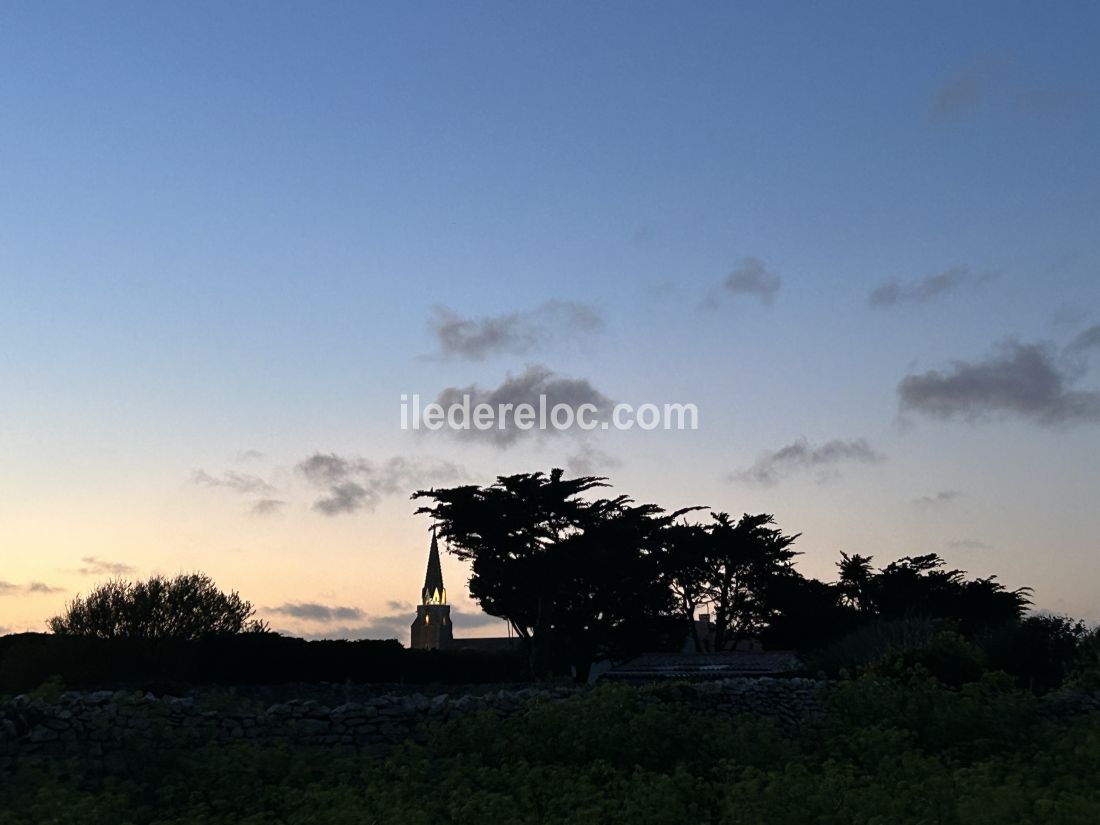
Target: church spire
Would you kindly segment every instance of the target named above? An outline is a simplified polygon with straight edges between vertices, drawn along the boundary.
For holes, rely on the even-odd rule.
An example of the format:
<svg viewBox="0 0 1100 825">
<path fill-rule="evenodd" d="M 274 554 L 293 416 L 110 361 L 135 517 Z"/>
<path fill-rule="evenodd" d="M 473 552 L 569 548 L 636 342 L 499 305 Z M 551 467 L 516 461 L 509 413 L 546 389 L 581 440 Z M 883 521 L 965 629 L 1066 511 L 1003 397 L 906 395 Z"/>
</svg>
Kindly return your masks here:
<svg viewBox="0 0 1100 825">
<path fill-rule="evenodd" d="M 424 587 L 422 593 L 422 604 L 447 604 L 446 593 L 443 583 L 436 531 L 433 526 L 431 543 Z"/>
</svg>

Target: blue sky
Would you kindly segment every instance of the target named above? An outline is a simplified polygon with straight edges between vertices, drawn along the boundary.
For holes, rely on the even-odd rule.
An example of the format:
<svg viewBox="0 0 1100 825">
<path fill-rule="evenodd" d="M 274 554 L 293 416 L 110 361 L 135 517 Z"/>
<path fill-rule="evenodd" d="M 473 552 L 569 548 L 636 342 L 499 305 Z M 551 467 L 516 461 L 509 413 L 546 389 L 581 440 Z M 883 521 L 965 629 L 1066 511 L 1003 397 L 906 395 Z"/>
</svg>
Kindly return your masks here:
<svg viewBox="0 0 1100 825">
<path fill-rule="evenodd" d="M 877 561 L 932 550 L 974 573 L 1034 586 L 1040 605 L 1100 620 L 1082 573 L 1097 574 L 1097 415 L 1051 421 L 1065 394 L 1028 406 L 1026 363 L 997 349 L 1005 341 L 1045 345 L 1040 364 L 1074 393 L 1100 390 L 1088 349 L 1063 349 L 1100 321 L 1100 58 L 1100 10 L 1092 3 L 854 4 L 316 4 L 6 4 L 0 12 L 0 500 L 1 581 L 0 628 L 36 627 L 66 598 L 95 581 L 85 556 L 145 572 L 203 568 L 267 608 L 295 602 L 352 605 L 364 618 L 349 628 L 293 626 L 304 633 L 377 628 L 418 590 L 425 527 L 397 492 L 335 517 L 320 513 L 299 464 L 317 452 L 372 462 L 375 482 L 395 456 L 434 467 L 395 483 L 430 482 L 441 465 L 470 480 L 567 462 L 588 451 L 625 492 L 660 503 L 775 512 L 784 529 L 802 532 L 805 570 L 827 577 L 839 550 L 874 552 Z M 508 449 L 398 431 L 397 397 L 471 385 L 495 387 L 532 364 L 582 380 L 615 401 L 696 402 L 702 419 L 699 433 L 613 433 L 584 444 L 569 436 L 519 442 Z M 549 302 L 577 302 L 600 316 L 599 332 L 552 328 L 533 349 L 501 348 L 476 361 L 441 352 L 432 320 L 437 306 L 473 322 L 512 315 L 529 324 Z M 1008 385 L 901 404 L 900 381 L 964 361 L 973 368 L 943 392 L 991 375 Z M 748 484 L 741 472 L 803 438 L 809 452 L 771 485 Z M 217 480 L 229 471 L 263 480 L 273 511 L 256 518 L 243 485 L 195 483 L 198 470 Z M 782 285 L 767 295 L 726 285 L 753 258 Z M 901 297 L 886 306 L 868 296 L 894 281 Z M 833 442 L 867 444 L 867 452 L 813 451 Z M 448 559 L 451 595 L 465 573 Z"/>
</svg>

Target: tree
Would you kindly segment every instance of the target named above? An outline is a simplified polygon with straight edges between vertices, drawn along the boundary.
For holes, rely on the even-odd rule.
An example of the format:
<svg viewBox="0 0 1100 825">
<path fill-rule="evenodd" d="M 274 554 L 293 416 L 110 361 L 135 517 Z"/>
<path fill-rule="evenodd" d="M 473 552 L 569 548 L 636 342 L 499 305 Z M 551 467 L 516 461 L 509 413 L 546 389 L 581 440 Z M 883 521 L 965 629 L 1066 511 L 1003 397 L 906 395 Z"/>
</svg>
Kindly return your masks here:
<svg viewBox="0 0 1100 825">
<path fill-rule="evenodd" d="M 839 580 L 837 584 L 841 594 L 844 604 L 861 612 L 868 612 L 874 607 L 870 602 L 870 583 L 874 575 L 874 571 L 871 565 L 873 557 L 856 554 L 849 556 L 841 551 L 841 560 L 837 565 L 839 572 Z"/>
<path fill-rule="evenodd" d="M 64 613 L 49 620 L 48 627 L 54 634 L 100 637 L 196 639 L 206 636 L 266 631 L 263 621 L 251 619 L 255 609 L 235 592 L 223 593 L 206 574 L 180 574 L 170 579 L 157 575 L 143 582 L 110 581 L 96 587 L 85 597 L 77 596 L 66 608 Z"/>
<path fill-rule="evenodd" d="M 627 496 L 589 501 L 582 494 L 608 486 L 603 477 L 588 476 L 566 479 L 562 470 L 554 468 L 549 475 L 540 472 L 498 477 L 493 485 L 417 491 L 412 498 L 435 502 L 416 511 L 431 515 L 450 552 L 471 563 L 470 592 L 487 614 L 505 618 L 530 649 L 532 675 L 545 677 L 556 654 L 569 660 L 579 681 L 585 678 L 593 661 L 632 646 L 645 635 L 645 629 L 671 609 L 670 592 L 659 571 L 658 552 L 664 528 L 683 512 L 667 514 L 654 505 L 635 506 Z"/>
<path fill-rule="evenodd" d="M 721 650 L 740 639 L 760 633 L 776 613 L 775 606 L 768 600 L 768 592 L 775 580 L 792 574 L 791 560 L 798 554 L 790 547 L 799 536 L 787 536 L 773 526 L 775 518 L 771 514 L 744 515 L 736 522 L 726 513 L 711 513 L 712 523 L 705 525 L 675 525 L 668 563 L 673 589 L 691 619 L 696 605 L 708 604 L 712 610 L 715 628 L 714 649 Z"/>
</svg>

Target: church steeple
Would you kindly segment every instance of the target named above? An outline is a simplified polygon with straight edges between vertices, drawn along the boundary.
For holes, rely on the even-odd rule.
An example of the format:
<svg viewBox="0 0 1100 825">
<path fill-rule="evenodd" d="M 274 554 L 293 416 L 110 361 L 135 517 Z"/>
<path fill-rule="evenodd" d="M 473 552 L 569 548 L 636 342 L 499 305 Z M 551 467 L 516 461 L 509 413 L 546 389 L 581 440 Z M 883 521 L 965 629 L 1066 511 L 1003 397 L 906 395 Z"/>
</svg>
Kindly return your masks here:
<svg viewBox="0 0 1100 825">
<path fill-rule="evenodd" d="M 438 545 L 435 528 L 433 526 L 432 535 L 424 586 L 422 593 L 422 604 L 438 604 L 443 605 L 447 604 L 446 593 L 443 583 Z"/>
<path fill-rule="evenodd" d="M 421 604 L 417 605 L 417 615 L 411 626 L 411 647 L 415 649 L 431 649 L 448 648 L 453 645 L 453 632 L 450 616 L 450 607 L 447 603 L 446 592 L 443 583 L 437 537 L 433 528 L 427 568 L 424 585 L 421 595 Z"/>
</svg>

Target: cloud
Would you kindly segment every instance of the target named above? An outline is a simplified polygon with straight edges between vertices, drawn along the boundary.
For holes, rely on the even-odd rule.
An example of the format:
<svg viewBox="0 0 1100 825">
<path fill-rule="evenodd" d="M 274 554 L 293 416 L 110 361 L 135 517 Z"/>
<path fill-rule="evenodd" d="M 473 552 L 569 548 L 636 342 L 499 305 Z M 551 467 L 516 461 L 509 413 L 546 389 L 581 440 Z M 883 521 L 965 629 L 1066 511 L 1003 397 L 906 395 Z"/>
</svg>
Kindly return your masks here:
<svg viewBox="0 0 1100 825">
<path fill-rule="evenodd" d="M 123 576 L 133 574 L 137 569 L 127 564 L 102 560 L 94 556 L 87 556 L 80 559 L 86 566 L 79 568 L 78 572 L 82 575 L 90 576 L 95 575 L 100 575 Z"/>
<path fill-rule="evenodd" d="M 250 511 L 253 515 L 260 516 L 265 516 L 274 515 L 280 512 L 287 506 L 287 502 L 279 499 L 269 498 L 262 498 L 253 502 L 250 507 Z"/>
<path fill-rule="evenodd" d="M 264 460 L 266 457 L 264 453 L 254 449 L 247 449 L 243 450 L 239 450 L 234 457 L 234 461 L 237 463 L 245 463 Z"/>
<path fill-rule="evenodd" d="M 415 612 L 415 607 L 411 602 L 394 600 L 389 600 L 386 603 L 388 609 L 395 612 Z"/>
<path fill-rule="evenodd" d="M 576 475 L 602 475 L 611 469 L 621 466 L 621 462 L 617 458 L 598 448 L 588 444 L 583 444 L 578 450 L 566 458 L 565 464 L 570 473 Z"/>
<path fill-rule="evenodd" d="M 1067 347 L 1067 350 L 1071 352 L 1084 352 L 1093 349 L 1100 348 L 1100 324 L 1096 324 L 1077 335 Z"/>
<path fill-rule="evenodd" d="M 943 81 L 937 90 L 930 114 L 933 120 L 944 121 L 958 118 L 967 113 L 980 107 L 988 95 L 995 72 L 992 62 L 986 58 L 974 61 Z"/>
<path fill-rule="evenodd" d="M 474 384 L 464 387 L 450 387 L 440 392 L 435 401 L 446 411 L 454 405 L 463 405 L 467 397 L 471 411 L 481 404 L 488 404 L 495 412 L 508 404 L 513 412 L 521 405 L 530 405 L 537 413 L 540 408 L 540 397 L 544 396 L 548 419 L 555 405 L 565 405 L 577 413 L 581 405 L 590 404 L 596 409 L 587 419 L 594 422 L 605 422 L 610 412 L 612 402 L 592 386 L 589 380 L 559 377 L 543 365 L 531 365 L 518 375 L 509 374 L 498 387 L 486 389 Z M 510 413 L 493 421 L 493 426 L 487 429 L 479 429 L 472 425 L 461 429 L 444 425 L 442 430 L 457 438 L 490 443 L 502 448 L 510 446 L 522 437 L 547 436 L 567 433 L 583 434 L 584 430 L 574 427 L 569 430 L 557 429 L 548 420 L 544 429 L 539 429 L 537 418 L 530 430 L 516 426 L 515 416 Z"/>
<path fill-rule="evenodd" d="M 57 587 L 41 582 L 34 581 L 28 584 L 26 590 L 30 593 L 36 593 L 49 594 L 65 592 L 65 588 Z"/>
<path fill-rule="evenodd" d="M 412 622 L 415 615 L 415 608 L 409 611 L 387 615 L 363 616 L 365 621 L 356 625 L 336 625 L 321 630 L 299 634 L 302 638 L 311 640 L 322 639 L 394 639 L 403 640 L 408 638 Z"/>
<path fill-rule="evenodd" d="M 776 450 L 762 453 L 750 468 L 731 474 L 731 479 L 759 485 L 770 485 L 789 475 L 806 470 L 818 470 L 818 480 L 823 481 L 835 474 L 837 465 L 844 463 L 854 463 L 867 464 L 881 461 L 885 458 L 864 439 L 845 440 L 833 439 L 817 446 L 811 445 L 804 437 Z"/>
<path fill-rule="evenodd" d="M 914 500 L 914 504 L 923 507 L 935 507 L 948 504 L 957 500 L 965 495 L 963 492 L 956 490 L 945 490 L 937 492 L 933 495 L 924 495 Z"/>
<path fill-rule="evenodd" d="M 886 282 L 875 288 L 868 296 L 868 303 L 873 307 L 883 308 L 894 306 L 900 303 L 926 303 L 940 296 L 957 290 L 965 285 L 982 283 L 994 276 L 988 273 L 979 275 L 972 274 L 967 267 L 954 267 L 943 272 L 913 281 L 903 283 L 895 279 Z"/>
<path fill-rule="evenodd" d="M 745 295 L 758 298 L 765 303 L 771 303 L 782 284 L 780 276 L 768 269 L 763 261 L 755 257 L 746 257 L 741 262 L 726 278 L 723 283 L 725 290 L 735 295 Z"/>
<path fill-rule="evenodd" d="M 902 412 L 910 411 L 941 419 L 958 417 L 971 423 L 995 417 L 1014 416 L 1049 426 L 1065 425 L 1100 420 L 1100 393 L 1072 389 L 1080 373 L 1060 364 L 1052 347 L 1046 344 L 1025 344 L 1011 339 L 999 346 L 991 356 L 978 362 L 954 361 L 950 368 L 906 376 L 898 385 L 899 405 Z"/>
<path fill-rule="evenodd" d="M 962 539 L 949 540 L 946 545 L 953 549 L 984 550 L 992 549 L 990 545 L 979 540 L 966 538 Z"/>
<path fill-rule="evenodd" d="M 201 469 L 196 469 L 190 478 L 193 484 L 210 487 L 224 487 L 242 494 L 270 494 L 276 491 L 274 487 L 258 476 L 229 470 L 216 477 Z"/>
<path fill-rule="evenodd" d="M 573 338 L 598 332 L 604 328 L 604 319 L 596 308 L 576 302 L 550 301 L 530 311 L 475 318 L 465 318 L 445 307 L 437 306 L 428 324 L 438 342 L 441 353 L 446 356 L 471 360 L 479 360 L 499 354 L 522 355 L 556 340 Z"/>
<path fill-rule="evenodd" d="M 65 592 L 64 588 L 52 586 L 42 582 L 33 581 L 26 585 L 20 585 L 5 581 L 0 581 L 0 597 L 5 596 L 35 594 L 51 594 Z"/>
<path fill-rule="evenodd" d="M 354 621 L 361 619 L 365 616 L 364 612 L 358 608 L 347 606 L 331 606 L 310 602 L 300 602 L 298 603 L 285 603 L 281 606 L 266 608 L 266 612 L 271 614 L 288 616 L 294 618 L 314 622 Z"/>
<path fill-rule="evenodd" d="M 333 453 L 316 453 L 298 464 L 296 468 L 312 486 L 325 490 L 324 495 L 314 501 L 313 508 L 320 513 L 332 516 L 374 509 L 382 497 L 398 493 L 406 493 L 432 482 L 445 483 L 457 480 L 464 476 L 463 469 L 447 461 L 396 457 L 378 465 L 360 457 L 343 457 Z"/>
</svg>

